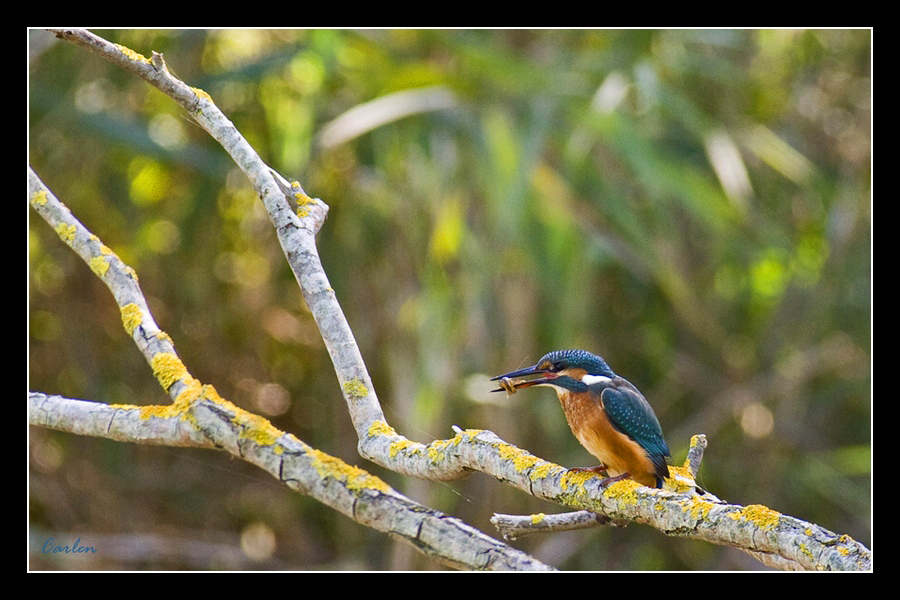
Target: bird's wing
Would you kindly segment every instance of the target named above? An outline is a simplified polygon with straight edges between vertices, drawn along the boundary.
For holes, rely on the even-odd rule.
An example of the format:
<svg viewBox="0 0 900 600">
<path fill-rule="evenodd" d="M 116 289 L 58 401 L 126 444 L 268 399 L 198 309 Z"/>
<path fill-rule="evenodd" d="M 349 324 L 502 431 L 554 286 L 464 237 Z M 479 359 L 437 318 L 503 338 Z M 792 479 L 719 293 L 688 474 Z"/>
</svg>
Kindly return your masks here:
<svg viewBox="0 0 900 600">
<path fill-rule="evenodd" d="M 664 465 L 664 457 L 670 456 L 670 451 L 663 437 L 662 430 L 658 420 L 648 402 L 637 390 L 624 386 L 607 387 L 602 391 L 601 396 L 605 410 L 611 423 L 617 430 L 633 439 L 645 449 L 650 457 L 660 457 Z"/>
</svg>

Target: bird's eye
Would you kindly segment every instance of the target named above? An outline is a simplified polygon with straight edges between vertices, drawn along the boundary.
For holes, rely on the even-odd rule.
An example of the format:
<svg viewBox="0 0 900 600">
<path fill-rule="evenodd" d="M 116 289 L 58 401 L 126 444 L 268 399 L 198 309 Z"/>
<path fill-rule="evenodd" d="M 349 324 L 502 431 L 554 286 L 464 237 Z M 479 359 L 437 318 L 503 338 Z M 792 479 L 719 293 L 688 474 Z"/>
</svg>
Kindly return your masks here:
<svg viewBox="0 0 900 600">
<path fill-rule="evenodd" d="M 552 364 L 551 370 L 555 372 L 557 372 L 565 369 L 565 364 L 562 362 L 557 362 Z"/>
</svg>

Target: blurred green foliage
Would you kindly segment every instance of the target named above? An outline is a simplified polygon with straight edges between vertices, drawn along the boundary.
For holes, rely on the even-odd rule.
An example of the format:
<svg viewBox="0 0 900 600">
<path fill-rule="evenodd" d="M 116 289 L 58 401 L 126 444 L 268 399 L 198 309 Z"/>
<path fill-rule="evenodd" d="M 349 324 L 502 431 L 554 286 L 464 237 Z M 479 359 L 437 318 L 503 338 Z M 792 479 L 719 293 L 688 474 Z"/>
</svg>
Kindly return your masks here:
<svg viewBox="0 0 900 600">
<path fill-rule="evenodd" d="M 353 328 L 392 426 L 419 442 L 452 436 L 451 426 L 486 428 L 539 456 L 573 467 L 592 464 L 568 430 L 551 390 L 537 390 L 510 397 L 487 393 L 490 376 L 532 363 L 548 350 L 578 346 L 603 355 L 616 371 L 639 386 L 654 406 L 678 464 L 693 433 L 710 437 L 700 483 L 723 499 L 740 504 L 760 503 L 871 544 L 871 32 L 867 30 L 424 30 L 104 30 L 97 33 L 146 55 L 159 50 L 176 76 L 207 91 L 266 161 L 332 207 L 318 242 L 327 272 Z M 82 222 L 136 270 L 152 310 L 194 376 L 307 442 L 380 475 L 410 496 L 492 533 L 491 513 L 562 511 L 478 474 L 450 485 L 407 480 L 362 461 L 330 362 L 258 198 L 222 150 L 166 96 L 86 51 L 31 31 L 29 164 Z M 120 561 L 100 547 L 100 562 L 58 564 L 40 556 L 32 568 L 183 568 L 430 569 L 436 565 L 308 499 L 289 493 L 250 467 L 212 452 L 140 447 L 31 429 L 31 531 L 76 532 L 85 544 L 102 534 L 147 534 L 243 548 L 257 562 L 233 562 L 208 548 Z M 126 334 L 107 290 L 34 213 L 29 213 L 30 389 L 104 402 L 148 404 L 168 401 Z M 753 569 L 760 565 L 738 552 L 633 527 L 521 539 L 514 545 L 566 569 Z"/>
</svg>

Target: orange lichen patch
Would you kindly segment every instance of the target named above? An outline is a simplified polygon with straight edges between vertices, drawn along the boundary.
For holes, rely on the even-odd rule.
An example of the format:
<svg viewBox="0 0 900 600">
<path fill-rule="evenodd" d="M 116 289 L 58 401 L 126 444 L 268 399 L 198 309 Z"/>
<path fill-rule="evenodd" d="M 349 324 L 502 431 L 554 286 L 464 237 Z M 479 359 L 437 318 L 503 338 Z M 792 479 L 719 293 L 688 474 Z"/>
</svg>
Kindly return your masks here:
<svg viewBox="0 0 900 600">
<path fill-rule="evenodd" d="M 427 455 L 430 462 L 436 464 L 442 461 L 446 458 L 446 449 L 452 444 L 452 440 L 437 440 L 427 445 Z"/>
<path fill-rule="evenodd" d="M 123 325 L 126 331 L 129 335 L 133 335 L 134 330 L 139 326 L 143 318 L 143 314 L 142 311 L 138 305 L 134 303 L 129 303 L 120 309 Z"/>
<path fill-rule="evenodd" d="M 645 486 L 631 479 L 625 479 L 609 484 L 604 488 L 603 493 L 607 497 L 626 504 L 634 504 L 638 502 L 639 498 L 637 493 L 637 489 Z"/>
<path fill-rule="evenodd" d="M 136 61 L 140 61 L 145 62 L 149 64 L 150 60 L 146 57 L 139 53 L 131 49 L 119 44 L 114 44 L 125 56 L 131 60 Z"/>
<path fill-rule="evenodd" d="M 189 419 L 187 410 L 191 405 L 199 399 L 211 395 L 218 396 L 212 386 L 203 386 L 199 381 L 188 375 L 183 381 L 185 388 L 176 398 L 174 404 L 164 405 L 153 405 L 140 407 L 140 419 L 159 418 L 172 418 L 180 415 L 184 419 Z"/>
<path fill-rule="evenodd" d="M 369 391 L 365 384 L 358 378 L 353 378 L 343 384 L 342 388 L 344 391 L 345 395 L 352 399 L 356 400 L 367 397 Z"/>
<path fill-rule="evenodd" d="M 314 203 L 309 197 L 302 194 L 294 194 L 298 198 L 298 206 L 296 211 L 296 215 L 301 218 L 307 217 L 309 214 L 309 205 Z M 303 200 L 299 200 L 302 197 Z"/>
<path fill-rule="evenodd" d="M 538 480 L 559 472 L 566 472 L 565 468 L 550 462 L 545 461 L 541 461 L 535 465 L 530 474 L 529 477 L 533 482 Z"/>
<path fill-rule="evenodd" d="M 584 484 L 590 479 L 596 476 L 595 474 L 584 471 L 566 470 L 560 478 L 560 486 L 566 492 L 570 487 L 575 488 L 583 488 Z"/>
<path fill-rule="evenodd" d="M 205 386 L 198 380 L 189 375 L 181 381 L 185 386 L 175 399 L 174 406 L 179 410 L 185 411 L 193 404 L 203 398 L 209 398 L 214 401 L 221 400 L 215 390 L 212 386 Z"/>
<path fill-rule="evenodd" d="M 209 93 L 199 88 L 191 87 L 191 89 L 198 97 L 210 101 L 208 102 L 213 102 L 213 100 Z"/>
<path fill-rule="evenodd" d="M 682 504 L 682 511 L 689 512 L 692 518 L 697 519 L 705 519 L 708 515 L 711 509 L 715 506 L 713 503 L 703 500 L 698 496 L 692 496 L 688 501 Z"/>
<path fill-rule="evenodd" d="M 670 477 L 666 478 L 664 482 L 664 488 L 679 493 L 688 493 L 693 491 L 696 487 L 696 482 L 690 470 L 684 466 L 669 466 Z"/>
<path fill-rule="evenodd" d="M 177 381 L 188 375 L 187 369 L 177 356 L 173 354 L 160 352 L 153 356 L 151 360 L 151 365 L 154 375 L 165 390 L 167 390 Z"/>
<path fill-rule="evenodd" d="M 69 245 L 73 243 L 75 236 L 76 231 L 76 227 L 74 224 L 68 225 L 64 223 L 60 223 L 55 227 L 55 231 L 62 240 Z"/>
<path fill-rule="evenodd" d="M 419 451 L 419 447 L 424 447 L 428 457 L 432 463 L 436 464 L 446 459 L 446 453 L 449 448 L 457 446 L 465 440 L 470 440 L 480 433 L 482 430 L 471 429 L 467 430 L 458 431 L 454 437 L 446 440 L 436 440 L 425 446 L 413 443 L 416 447 L 414 451 Z M 405 444 L 404 447 L 409 447 Z"/>
<path fill-rule="evenodd" d="M 500 443 L 495 446 L 501 459 L 512 461 L 514 467 L 517 472 L 522 472 L 533 467 L 537 464 L 542 461 L 536 457 L 516 447 L 509 444 L 504 444 Z"/>
<path fill-rule="evenodd" d="M 97 256 L 90 259 L 89 264 L 90 269 L 97 275 L 101 277 L 105 275 L 109 268 L 109 263 L 105 257 L 101 256 Z"/>
<path fill-rule="evenodd" d="M 849 548 L 850 545 L 857 546 L 857 542 L 850 536 L 845 534 L 839 535 L 838 541 L 839 547 L 838 545 L 837 550 L 842 556 L 847 556 L 851 554 L 851 548 Z"/>
<path fill-rule="evenodd" d="M 309 453 L 312 459 L 312 464 L 320 476 L 333 478 L 343 483 L 348 490 L 357 493 L 367 490 L 373 490 L 383 492 L 391 492 L 390 486 L 379 478 L 358 467 L 350 465 L 337 458 L 315 449 L 309 449 Z"/>
<path fill-rule="evenodd" d="M 764 529 L 771 529 L 778 525 L 780 521 L 781 514 L 766 507 L 761 505 L 748 505 L 740 510 L 729 515 L 732 519 L 737 520 L 744 519 L 755 524 Z"/>
<path fill-rule="evenodd" d="M 425 446 L 398 435 L 392 427 L 384 421 L 378 420 L 371 424 L 366 434 L 370 437 L 383 436 L 391 438 L 402 438 L 391 442 L 388 450 L 390 458 L 394 458 L 400 453 L 411 449 L 420 451 Z"/>
<path fill-rule="evenodd" d="M 397 454 L 411 449 L 411 452 L 420 452 L 424 446 L 408 439 L 404 439 L 392 442 L 389 447 L 389 455 L 391 458 L 395 458 Z"/>
<path fill-rule="evenodd" d="M 140 407 L 139 415 L 141 419 L 160 418 L 166 419 L 175 417 L 181 414 L 181 412 L 177 406 L 173 404 L 167 405 L 152 405 Z"/>
<path fill-rule="evenodd" d="M 480 434 L 485 430 L 482 429 L 467 429 L 458 431 L 454 437 L 451 441 L 456 445 L 460 444 L 464 441 L 470 441 Z"/>
<path fill-rule="evenodd" d="M 265 418 L 237 408 L 232 422 L 242 427 L 239 437 L 243 439 L 248 439 L 261 446 L 273 446 L 284 433 L 273 425 Z"/>
<path fill-rule="evenodd" d="M 368 436 L 372 437 L 382 435 L 392 437 L 397 435 L 396 432 L 389 424 L 382 420 L 376 420 L 370 426 L 367 432 Z"/>
</svg>

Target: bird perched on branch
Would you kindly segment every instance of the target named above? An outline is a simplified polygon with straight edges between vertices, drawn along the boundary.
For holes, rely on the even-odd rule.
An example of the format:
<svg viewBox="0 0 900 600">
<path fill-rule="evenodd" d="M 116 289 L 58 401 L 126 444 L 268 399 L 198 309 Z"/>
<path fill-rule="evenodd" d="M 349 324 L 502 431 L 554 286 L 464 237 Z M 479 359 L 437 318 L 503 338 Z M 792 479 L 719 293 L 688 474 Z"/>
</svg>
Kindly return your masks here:
<svg viewBox="0 0 900 600">
<path fill-rule="evenodd" d="M 519 389 L 534 386 L 548 386 L 555 390 L 570 428 L 581 444 L 601 462 L 600 466 L 573 470 L 606 471 L 609 477 L 606 482 L 617 481 L 629 477 L 642 484 L 652 487 L 662 487 L 662 481 L 670 475 L 666 459 L 670 454 L 657 418 L 649 403 L 634 385 L 614 373 L 602 358 L 583 350 L 561 350 L 548 353 L 532 366 L 494 377 L 491 381 L 500 381 L 501 387 L 491 391 L 514 393 Z M 538 374 L 537 378 L 526 380 L 514 379 Z"/>
</svg>

